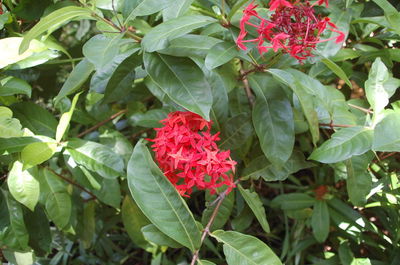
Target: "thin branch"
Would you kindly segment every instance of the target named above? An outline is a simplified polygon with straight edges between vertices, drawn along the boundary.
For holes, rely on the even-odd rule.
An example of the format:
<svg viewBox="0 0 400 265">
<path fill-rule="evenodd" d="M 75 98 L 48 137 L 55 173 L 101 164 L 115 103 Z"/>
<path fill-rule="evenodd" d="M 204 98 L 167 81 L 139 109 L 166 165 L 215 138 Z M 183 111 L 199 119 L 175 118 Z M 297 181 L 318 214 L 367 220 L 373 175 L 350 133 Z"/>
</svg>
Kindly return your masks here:
<svg viewBox="0 0 400 265">
<path fill-rule="evenodd" d="M 243 63 L 241 60 L 240 65 L 241 63 L 240 73 L 242 77 L 243 75 L 242 82 L 243 82 L 247 98 L 252 109 L 253 108 L 255 103 L 255 99 L 251 89 L 247 78 L 244 70 L 243 69 Z"/>
<path fill-rule="evenodd" d="M 327 123 L 319 123 L 320 126 L 324 126 L 329 127 L 333 130 L 335 127 L 342 128 L 347 128 L 354 127 L 354 125 L 339 124 Z"/>
<path fill-rule="evenodd" d="M 89 200 L 97 199 L 96 195 L 95 195 L 90 191 L 84 187 L 79 184 L 68 178 L 63 176 L 64 175 L 59 174 L 50 168 L 48 167 L 45 168 L 50 171 L 55 175 L 58 176 L 58 177 L 74 186 L 90 195 L 92 197 L 85 201 L 91 201 Z"/>
<path fill-rule="evenodd" d="M 92 127 L 77 135 L 77 138 L 80 138 L 89 133 L 96 130 L 97 129 L 102 126 L 128 111 L 129 110 L 125 109 L 114 114 L 105 120 L 102 121 Z"/>
<path fill-rule="evenodd" d="M 347 104 L 351 107 L 359 110 L 369 114 L 373 114 L 373 111 L 369 109 L 364 108 L 350 103 Z"/>
<path fill-rule="evenodd" d="M 396 155 L 398 152 L 392 152 L 385 155 L 381 155 L 383 156 L 379 157 L 380 160 L 383 160 L 392 156 Z"/>
<path fill-rule="evenodd" d="M 211 206 L 217 203 L 207 224 L 203 231 L 202 235 L 201 236 L 201 241 L 200 246 L 202 245 L 206 237 L 210 232 L 210 229 L 217 215 L 219 209 L 227 194 L 228 189 L 219 194 L 219 196 L 208 206 Z M 191 265 L 195 265 L 199 257 L 199 253 L 200 249 L 199 249 L 194 252 L 192 260 L 190 264 Z M 234 182 L 235 186 L 239 181 L 239 179 Z"/>
</svg>

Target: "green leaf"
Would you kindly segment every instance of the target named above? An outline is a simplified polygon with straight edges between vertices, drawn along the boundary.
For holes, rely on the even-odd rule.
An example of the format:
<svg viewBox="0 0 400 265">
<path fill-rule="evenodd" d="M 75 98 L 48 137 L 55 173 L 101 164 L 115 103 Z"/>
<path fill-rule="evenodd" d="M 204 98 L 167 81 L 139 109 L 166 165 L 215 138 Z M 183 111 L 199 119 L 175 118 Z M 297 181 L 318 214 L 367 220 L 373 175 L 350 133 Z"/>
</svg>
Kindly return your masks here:
<svg viewBox="0 0 400 265">
<path fill-rule="evenodd" d="M 63 85 L 60 91 L 56 97 L 55 97 L 54 101 L 56 105 L 60 102 L 60 100 L 78 90 L 86 81 L 94 70 L 94 64 L 90 63 L 88 59 L 83 59 L 82 61 L 78 63 L 69 75 L 67 79 Z"/>
<path fill-rule="evenodd" d="M 101 189 L 99 190 L 94 190 L 93 192 L 100 201 L 119 210 L 120 209 L 121 201 L 121 187 L 119 182 L 118 179 L 107 179 L 105 178 L 101 179 L 101 177 L 96 174 L 96 176 L 98 176 L 97 180 L 102 182 L 101 183 Z"/>
<path fill-rule="evenodd" d="M 144 237 L 143 232 L 142 234 L 141 229 L 151 223 L 142 212 L 134 201 L 127 195 L 123 201 L 121 212 L 122 210 L 122 220 L 125 228 L 129 236 L 134 243 L 144 249 L 147 249 L 148 243 Z"/>
<path fill-rule="evenodd" d="M 205 57 L 208 53 L 211 47 L 218 43 L 223 42 L 219 39 L 208 36 L 202 35 L 187 34 L 187 35 L 173 39 L 169 42 L 169 46 L 164 49 L 157 51 L 160 53 L 173 56 L 184 57 L 194 57 L 192 56 L 201 57 Z"/>
<path fill-rule="evenodd" d="M 386 19 L 389 23 L 394 31 L 399 35 L 400 35 L 400 30 L 398 26 L 400 23 L 400 14 L 395 7 L 394 7 L 386 0 L 373 0 L 376 4 L 380 6 L 384 11 Z"/>
<path fill-rule="evenodd" d="M 222 43 L 218 43 L 212 47 L 210 49 L 205 59 L 205 66 L 210 70 L 215 68 L 221 65 L 226 63 L 237 56 L 238 56 L 239 52 L 238 52 L 236 43 L 226 42 L 220 42 Z"/>
<path fill-rule="evenodd" d="M 49 221 L 42 207 L 37 205 L 34 212 L 27 211 L 24 216 L 25 220 L 30 220 L 25 224 L 29 234 L 29 245 L 34 249 L 35 253 L 39 256 L 44 256 L 51 251 L 51 246 L 52 240 L 50 228 Z"/>
<path fill-rule="evenodd" d="M 299 171 L 299 170 L 312 167 L 315 165 L 306 161 L 303 153 L 298 151 L 294 151 L 289 159 L 285 163 L 284 165 L 279 165 L 273 164 L 266 159 L 264 155 L 258 157 L 252 160 L 249 164 L 244 170 L 242 174 L 242 178 L 252 178 L 257 179 L 261 176 L 265 181 L 270 181 L 285 180 L 289 175 Z"/>
<path fill-rule="evenodd" d="M 282 263 L 273 251 L 264 243 L 260 240 L 252 236 L 247 235 L 232 231 L 227 231 L 217 230 L 210 235 L 215 238 L 218 242 L 223 243 L 223 248 L 226 258 L 228 265 L 282 265 Z"/>
<path fill-rule="evenodd" d="M 375 128 L 374 132 L 374 136 L 372 148 L 374 151 L 391 152 L 400 152 L 400 130 L 399 132 L 400 124 L 400 112 L 395 111 L 386 115 L 383 120 L 379 122 Z"/>
<path fill-rule="evenodd" d="M 135 78 L 135 68 L 142 63 L 142 57 L 135 54 L 122 61 L 118 66 L 113 73 L 107 85 L 105 90 L 105 94 L 103 100 L 104 103 L 108 103 L 116 101 L 121 99 L 125 97 L 127 93 L 129 93 L 132 87 L 133 82 Z"/>
<path fill-rule="evenodd" d="M 372 129 L 358 126 L 354 126 L 356 127 L 343 128 L 333 134 L 332 138 L 322 144 L 321 146 L 314 150 L 309 159 L 317 160 L 323 163 L 334 163 L 342 161 L 350 158 L 355 155 L 360 155 L 366 152 L 371 149 L 372 145 L 372 141 L 374 136 L 374 132 Z"/>
<path fill-rule="evenodd" d="M 144 113 L 136 113 L 130 116 L 129 119 L 132 124 L 136 126 L 138 126 L 150 128 L 155 128 L 164 126 L 159 122 L 162 120 L 166 118 L 167 118 L 168 113 L 172 111 L 170 109 L 166 109 L 162 108 L 164 109 L 153 109 L 148 111 Z"/>
<path fill-rule="evenodd" d="M 210 227 L 210 231 L 213 231 L 217 229 L 220 229 L 226 224 L 230 217 L 233 209 L 235 197 L 234 192 L 230 192 L 225 198 L 221 204 L 214 221 Z M 201 220 L 203 226 L 206 226 L 209 221 L 214 210 L 216 206 L 216 202 L 212 205 L 208 205 L 213 202 L 217 199 L 217 195 L 210 195 L 208 191 L 206 193 L 206 203 L 207 207 L 203 212 Z"/>
<path fill-rule="evenodd" d="M 23 40 L 19 48 L 19 53 L 24 53 L 28 48 L 32 40 L 38 37 L 42 34 L 46 32 L 50 34 L 54 31 L 60 27 L 65 23 L 77 19 L 94 19 L 91 14 L 93 13 L 90 9 L 74 6 L 67 6 L 69 7 L 64 7 L 57 10 L 51 13 L 42 19 L 25 35 Z"/>
<path fill-rule="evenodd" d="M 325 58 L 321 60 L 330 70 L 343 80 L 345 81 L 348 86 L 352 89 L 352 85 L 345 72 L 335 63 L 329 59 L 327 58 Z"/>
<path fill-rule="evenodd" d="M 198 28 L 203 27 L 212 23 L 216 21 L 216 20 L 208 16 L 196 15 L 188 15 L 172 19 L 158 25 L 148 32 L 142 40 L 141 42 L 143 49 L 147 52 L 153 52 L 162 49 L 166 48 L 168 44 L 172 39 L 180 37 Z"/>
<path fill-rule="evenodd" d="M 123 8 L 123 14 L 125 18 L 125 20 L 124 24 L 126 24 L 128 21 L 133 20 L 138 16 L 147 16 L 162 10 L 170 6 L 176 2 L 177 1 L 171 0 L 134 0 L 132 1 L 124 1 Z"/>
<path fill-rule="evenodd" d="M 6 249 L 3 253 L 5 258 L 11 263 L 12 261 L 12 264 L 21 265 L 30 265 L 35 264 L 35 256 L 33 252 L 34 251 L 24 252 L 15 252 L 7 250 Z"/>
<path fill-rule="evenodd" d="M 27 207 L 33 212 L 35 207 L 39 199 L 40 188 L 38 180 L 36 179 L 37 173 L 37 168 L 31 168 L 27 170 L 23 170 L 23 165 L 20 161 L 15 161 L 9 173 L 8 177 L 7 182 L 10 192 L 16 200 Z"/>
<path fill-rule="evenodd" d="M 260 83 L 261 79 L 257 79 L 250 76 L 249 81 L 257 97 L 253 110 L 252 117 L 254 127 L 260 141 L 260 145 L 265 155 L 272 163 L 281 164 L 285 163 L 289 158 L 293 150 L 294 142 L 294 123 L 293 112 L 289 101 L 285 99 L 280 100 L 274 99 L 267 99 L 264 94 L 261 87 L 264 84 Z"/>
<path fill-rule="evenodd" d="M 119 47 L 121 40 L 123 36 L 122 34 L 116 34 L 111 38 L 108 37 L 102 34 L 98 34 L 93 37 L 83 45 L 82 52 L 87 60 L 94 65 L 96 69 L 101 69 L 112 61 L 117 55 L 119 51 Z"/>
<path fill-rule="evenodd" d="M 18 243 L 21 248 L 23 249 L 27 248 L 28 244 L 29 237 L 27 229 L 24 222 L 23 214 L 23 210 L 21 206 L 17 201 L 13 200 L 13 199 L 7 191 L 2 190 L 7 206 L 8 209 L 10 226 L 14 235 L 15 235 L 15 239 Z"/>
<path fill-rule="evenodd" d="M 174 102 L 190 111 L 191 111 L 200 115 L 207 120 L 210 120 L 209 115 L 212 104 L 212 97 L 210 88 L 205 80 L 204 75 L 194 62 L 186 58 L 181 58 L 168 56 L 155 53 L 151 54 L 145 52 L 144 57 L 144 63 L 147 72 L 153 80 Z"/>
<path fill-rule="evenodd" d="M 316 200 L 308 195 L 303 193 L 288 193 L 290 194 L 285 194 L 277 196 L 273 201 L 272 200 L 271 206 L 279 206 L 281 209 L 286 210 L 297 210 L 306 208 L 310 207 L 314 204 Z"/>
<path fill-rule="evenodd" d="M 90 248 L 91 245 L 95 235 L 95 228 L 96 224 L 95 213 L 96 203 L 93 201 L 89 201 L 84 205 L 83 214 L 83 230 L 81 236 L 81 240 L 82 238 L 84 248 L 86 249 Z"/>
<path fill-rule="evenodd" d="M 392 77 L 392 75 L 384 64 L 378 56 L 375 60 L 371 67 L 368 79 L 365 83 L 366 96 L 371 106 L 374 111 L 374 118 L 381 113 L 389 102 L 389 98 L 394 94 L 396 90 L 400 85 L 400 80 Z"/>
<path fill-rule="evenodd" d="M 243 145 L 248 138 L 254 133 L 252 128 L 251 121 L 246 113 L 242 113 L 233 117 L 226 121 L 225 125 L 223 130 L 224 134 L 219 145 L 221 149 L 225 150 L 230 149 L 234 149 L 238 148 Z"/>
<path fill-rule="evenodd" d="M 109 147 L 102 145 L 98 143 L 77 139 L 73 139 L 67 143 L 67 149 L 76 163 L 84 166 L 88 169 L 93 171 L 105 178 L 116 178 L 119 176 L 124 175 L 124 162 L 122 158 L 118 155 L 113 152 Z"/>
<path fill-rule="evenodd" d="M 304 74 L 298 73 L 298 71 L 293 70 L 289 72 L 289 70 L 269 69 L 268 71 L 279 81 L 284 84 L 289 86 L 293 91 L 296 95 L 309 125 L 313 143 L 316 144 L 319 138 L 319 125 L 317 113 L 314 106 L 315 105 L 314 94 L 310 89 L 313 87 L 309 87 L 307 83 L 304 84 L 305 81 L 316 81 Z M 308 80 L 304 78 L 310 79 Z"/>
<path fill-rule="evenodd" d="M 14 104 L 10 107 L 13 110 L 15 118 L 19 120 L 23 126 L 29 129 L 34 133 L 38 135 L 44 135 L 50 137 L 54 137 L 56 129 L 58 123 L 52 114 L 45 109 L 41 107 L 33 102 L 22 102 L 20 103 Z"/>
<path fill-rule="evenodd" d="M 13 113 L 10 109 L 6 107 L 0 106 L 0 138 L 6 138 L 19 137 L 23 135 L 22 127 L 18 119 L 12 118 Z"/>
<path fill-rule="evenodd" d="M 0 154 L 4 153 L 6 151 L 9 153 L 13 153 L 20 152 L 22 151 L 24 147 L 32 143 L 38 142 L 42 141 L 38 138 L 36 137 L 12 137 L 10 138 L 0 138 Z"/>
<path fill-rule="evenodd" d="M 128 165 L 128 183 L 131 194 L 142 211 L 153 224 L 161 231 L 165 234 L 181 244 L 187 247 L 193 251 L 199 248 L 200 244 L 200 233 L 198 229 L 193 216 L 186 204 L 175 188 L 163 174 L 153 161 L 149 151 L 141 140 L 136 145 Z"/>
<path fill-rule="evenodd" d="M 313 207 L 313 212 L 311 220 L 311 226 L 313 230 L 314 237 L 316 238 L 318 242 L 324 242 L 327 238 L 329 234 L 329 214 L 328 207 L 326 202 L 322 200 L 316 200 Z"/>
<path fill-rule="evenodd" d="M 60 119 L 59 123 L 56 130 L 56 141 L 59 142 L 63 137 L 68 127 L 75 109 L 77 102 L 81 93 L 79 93 L 74 96 L 74 97 L 71 104 L 70 110 L 62 115 Z"/>
<path fill-rule="evenodd" d="M 67 185 L 61 180 L 54 173 L 47 169 L 43 169 L 43 175 L 46 184 L 48 188 L 49 192 L 46 199 L 45 208 L 47 213 L 49 217 L 59 229 L 64 229 L 69 222 L 72 210 L 72 205 L 70 196 L 67 190 Z"/>
<path fill-rule="evenodd" d="M 29 83 L 22 79 L 16 77 L 10 76 L 7 77 L 0 80 L 0 96 L 10 96 L 18 94 L 23 94 L 29 96 L 27 97 L 31 97 L 32 88 Z"/>
<path fill-rule="evenodd" d="M 57 146 L 57 143 L 51 142 L 36 142 L 28 145 L 22 150 L 21 155 L 21 159 L 23 163 L 23 170 L 25 170 L 32 167 L 40 164 L 46 161 L 51 158 L 54 154 L 56 150 Z"/>
<path fill-rule="evenodd" d="M 347 175 L 347 181 L 346 181 L 349 198 L 352 204 L 356 206 L 364 206 L 367 201 L 367 197 L 370 192 L 372 188 L 372 178 L 371 174 L 367 171 L 369 164 L 374 156 L 372 152 L 367 153 L 359 156 L 354 156 L 346 161 Z"/>
<path fill-rule="evenodd" d="M 175 1 L 169 6 L 162 11 L 164 21 L 166 21 L 181 16 L 187 12 L 190 6 L 194 0 L 183 0 L 179 1 Z"/>
<path fill-rule="evenodd" d="M 183 246 L 177 242 L 160 231 L 155 225 L 151 224 L 148 225 L 144 226 L 141 230 L 144 236 L 147 240 L 160 246 L 167 246 L 173 248 L 180 248 Z"/>
<path fill-rule="evenodd" d="M 260 199 L 257 193 L 256 192 L 252 192 L 249 190 L 245 189 L 240 185 L 238 185 L 239 190 L 241 194 L 253 212 L 260 224 L 263 229 L 266 233 L 270 233 L 270 229 L 263 204 Z"/>
</svg>

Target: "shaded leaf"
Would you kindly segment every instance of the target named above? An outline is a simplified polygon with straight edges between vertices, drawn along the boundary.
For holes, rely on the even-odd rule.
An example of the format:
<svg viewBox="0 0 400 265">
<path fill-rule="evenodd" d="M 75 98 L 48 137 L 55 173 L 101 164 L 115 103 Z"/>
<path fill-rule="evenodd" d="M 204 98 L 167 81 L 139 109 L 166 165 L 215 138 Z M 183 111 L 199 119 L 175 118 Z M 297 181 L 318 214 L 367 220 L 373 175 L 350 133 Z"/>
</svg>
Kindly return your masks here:
<svg viewBox="0 0 400 265">
<path fill-rule="evenodd" d="M 213 231 L 217 229 L 220 229 L 226 224 L 230 217 L 233 209 L 235 196 L 234 197 L 234 192 L 230 192 L 225 198 L 221 204 L 213 223 L 212 224 L 209 231 Z M 206 208 L 203 212 L 201 220 L 204 227 L 205 226 L 206 226 L 209 221 L 214 210 L 216 206 L 216 202 L 212 205 L 208 205 L 213 202 L 217 199 L 217 195 L 210 195 L 209 192 L 206 192 L 206 203 L 207 207 Z"/>
<path fill-rule="evenodd" d="M 210 49 L 205 59 L 205 66 L 210 70 L 219 66 L 226 63 L 237 56 L 239 52 L 238 52 L 236 43 L 224 42 L 220 42 L 222 43 L 218 43 L 212 47 Z"/>
<path fill-rule="evenodd" d="M 245 189 L 240 185 L 238 185 L 239 190 L 241 194 L 252 211 L 256 217 L 261 226 L 266 233 L 270 233 L 270 229 L 263 204 L 260 199 L 257 193 L 256 192 L 252 192 L 249 190 Z"/>
<path fill-rule="evenodd" d="M 328 207 L 326 202 L 322 200 L 316 200 L 314 204 L 312 217 L 311 220 L 311 226 L 313 230 L 314 237 L 316 238 L 318 242 L 323 242 L 327 239 L 329 232 L 329 214 Z"/>
<path fill-rule="evenodd" d="M 221 141 L 219 145 L 221 149 L 234 149 L 238 148 L 243 145 L 248 138 L 252 135 L 253 131 L 252 127 L 251 122 L 247 114 L 243 113 L 233 117 L 226 121 L 225 126 L 223 129 L 224 137 L 221 137 Z"/>
<path fill-rule="evenodd" d="M 379 122 L 375 128 L 374 132 L 374 136 L 372 148 L 374 151 L 391 152 L 400 152 L 400 130 L 399 132 L 400 124 L 400 112 L 393 112 L 386 115 L 383 120 Z"/>
<path fill-rule="evenodd" d="M 123 8 L 122 6 L 123 12 L 123 14 L 125 18 L 125 23 L 126 23 L 131 20 L 132 20 L 137 16 L 145 16 L 150 15 L 157 12 L 170 6 L 175 2 L 177 1 L 171 0 L 135 0 L 133 1 L 124 1 Z"/>
<path fill-rule="evenodd" d="M 19 94 L 23 94 L 29 96 L 27 97 L 31 97 L 32 88 L 29 83 L 22 79 L 16 77 L 10 76 L 0 80 L 0 96 L 9 96 Z"/>
<path fill-rule="evenodd" d="M 173 248 L 180 248 L 183 246 L 177 242 L 164 234 L 154 225 L 153 224 L 149 224 L 145 226 L 141 228 L 141 230 L 144 236 L 147 240 L 156 244 L 160 246 L 167 246 Z"/>
</svg>

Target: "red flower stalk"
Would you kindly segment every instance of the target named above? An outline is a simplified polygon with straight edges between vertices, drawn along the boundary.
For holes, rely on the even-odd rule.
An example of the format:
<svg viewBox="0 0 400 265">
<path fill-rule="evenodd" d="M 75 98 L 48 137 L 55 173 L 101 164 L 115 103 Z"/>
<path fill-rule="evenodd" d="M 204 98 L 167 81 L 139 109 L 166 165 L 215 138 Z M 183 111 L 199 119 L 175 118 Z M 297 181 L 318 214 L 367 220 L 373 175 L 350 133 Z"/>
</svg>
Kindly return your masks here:
<svg viewBox="0 0 400 265">
<path fill-rule="evenodd" d="M 234 173 L 236 162 L 230 158 L 230 151 L 221 151 L 217 146 L 216 141 L 220 140 L 219 133 L 213 135 L 210 133 L 212 122 L 204 119 L 200 116 L 191 112 L 185 112 L 177 111 L 169 114 L 168 117 L 160 122 L 164 125 L 162 128 L 156 128 L 156 137 L 150 141 L 155 142 L 152 146 L 157 161 L 164 174 L 176 188 L 181 195 L 186 196 L 190 195 L 194 186 L 201 190 L 208 189 L 213 195 L 217 188 L 223 185 L 228 185 L 228 193 L 235 186 L 232 173 Z"/>
<path fill-rule="evenodd" d="M 319 0 L 312 5 L 308 0 L 271 0 L 269 4 L 269 10 L 274 12 L 269 19 L 261 18 L 255 9 L 257 6 L 252 3 L 247 6 L 243 12 L 244 14 L 240 22 L 240 33 L 237 40 L 238 47 L 243 50 L 247 49 L 244 43 L 251 42 L 257 43 L 257 47 L 260 55 L 272 48 L 275 52 L 280 49 L 285 53 L 287 53 L 301 62 L 308 57 L 313 56 L 311 52 L 315 49 L 317 43 L 329 41 L 335 39 L 337 44 L 344 41 L 345 35 L 342 31 L 339 31 L 334 23 L 330 22 L 329 18 L 325 18 L 315 15 L 313 6 L 317 4 L 319 5 L 324 4 L 328 7 L 328 0 Z M 258 37 L 254 39 L 245 39 L 248 33 L 246 30 L 246 25 L 257 29 Z M 326 29 L 339 34 L 338 35 L 324 40 L 320 40 L 320 36 Z M 253 17 L 257 24 L 250 21 Z"/>
</svg>

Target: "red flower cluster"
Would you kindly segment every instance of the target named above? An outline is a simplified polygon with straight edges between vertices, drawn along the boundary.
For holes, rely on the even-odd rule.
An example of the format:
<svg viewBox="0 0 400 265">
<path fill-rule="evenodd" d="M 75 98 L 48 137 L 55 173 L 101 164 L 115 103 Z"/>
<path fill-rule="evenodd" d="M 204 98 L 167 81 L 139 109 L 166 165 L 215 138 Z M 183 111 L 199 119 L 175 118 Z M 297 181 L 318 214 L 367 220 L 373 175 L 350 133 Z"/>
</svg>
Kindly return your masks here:
<svg viewBox="0 0 400 265">
<path fill-rule="evenodd" d="M 207 121 L 200 116 L 191 112 L 185 112 L 177 111 L 169 114 L 167 119 L 160 121 L 164 126 L 161 128 L 156 128 L 156 137 L 150 141 L 155 142 L 152 146 L 158 164 L 166 176 L 176 188 L 182 196 L 187 196 L 191 193 L 194 186 L 201 190 L 205 189 L 209 189 L 212 194 L 215 193 L 215 189 L 223 185 L 228 185 L 228 192 L 235 186 L 233 179 L 233 175 L 228 173 L 230 171 L 234 172 L 236 163 L 230 157 L 230 151 L 220 151 L 215 141 L 220 140 L 219 133 L 213 135 L 210 133 L 212 122 Z"/>
<path fill-rule="evenodd" d="M 279 49 L 297 59 L 301 62 L 308 57 L 312 56 L 311 51 L 316 48 L 317 43 L 328 41 L 336 39 L 336 43 L 344 42 L 345 34 L 337 29 L 336 25 L 330 21 L 328 17 L 322 18 L 314 14 L 314 10 L 313 6 L 316 4 L 320 5 L 325 3 L 328 7 L 328 0 L 318 0 L 315 4 L 311 5 L 308 0 L 271 0 L 269 4 L 270 6 L 269 10 L 274 11 L 269 20 L 264 18 L 260 17 L 255 9 L 257 6 L 252 3 L 243 10 L 244 15 L 240 22 L 240 33 L 237 40 L 238 47 L 244 50 L 247 49 L 244 43 L 249 42 L 257 43 L 258 50 L 260 54 L 267 52 L 271 47 L 275 52 Z M 245 40 L 247 34 L 246 25 L 257 28 L 258 38 Z M 320 36 L 326 29 L 338 33 L 338 36 L 322 40 L 320 40 Z M 258 26 L 249 20 L 254 17 L 258 22 Z"/>
</svg>

